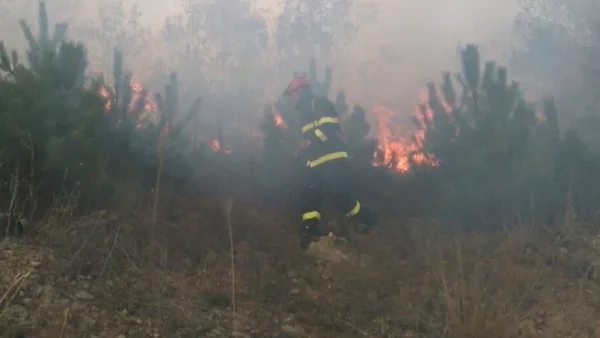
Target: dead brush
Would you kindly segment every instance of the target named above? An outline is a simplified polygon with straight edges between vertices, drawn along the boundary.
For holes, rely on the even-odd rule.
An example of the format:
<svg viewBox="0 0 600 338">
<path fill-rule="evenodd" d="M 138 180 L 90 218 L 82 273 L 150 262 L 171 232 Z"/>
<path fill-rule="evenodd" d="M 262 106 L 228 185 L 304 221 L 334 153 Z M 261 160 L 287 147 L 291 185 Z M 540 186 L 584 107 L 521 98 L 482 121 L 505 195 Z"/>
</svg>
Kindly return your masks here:
<svg viewBox="0 0 600 338">
<path fill-rule="evenodd" d="M 7 290 L 0 298 L 0 318 L 3 314 L 10 305 L 13 300 L 27 280 L 28 278 L 35 269 L 31 269 L 25 273 L 20 273 L 15 276 L 12 282 L 9 286 Z"/>
<path fill-rule="evenodd" d="M 24 225 L 33 218 L 33 216 L 37 210 L 37 204 L 36 189 L 34 186 L 34 169 L 30 168 L 30 177 L 26 178 L 21 176 L 21 166 L 19 162 L 15 165 L 15 169 L 8 182 L 8 192 L 7 196 L 8 204 L 6 207 L 6 226 L 4 236 L 7 237 L 10 235 L 20 235 L 27 230 Z M 4 201 L 3 191 L 0 190 L 0 202 Z M 35 160 L 34 159 L 32 150 L 31 161 Z M 0 189 L 4 182 L 0 180 Z"/>
<path fill-rule="evenodd" d="M 106 211 L 100 211 L 86 216 L 76 216 L 72 213 L 73 207 L 69 205 L 61 207 L 59 203 L 52 213 L 48 215 L 38 233 L 38 243 L 52 248 L 55 253 L 65 259 L 64 272 L 68 275 L 87 275 L 101 278 L 130 261 L 131 252 L 136 250 L 130 239 L 133 235 L 131 227 L 126 223 L 118 219 L 116 215 Z"/>
<path fill-rule="evenodd" d="M 518 263 L 521 252 L 517 250 L 504 250 L 496 244 L 486 235 L 460 235 L 449 245 L 439 246 L 433 250 L 433 254 L 428 260 L 428 269 L 431 273 L 428 281 L 422 292 L 432 303 L 432 311 L 425 315 L 439 336 L 454 338 L 485 337 L 494 338 L 518 336 L 519 326 L 526 318 L 530 310 L 527 305 L 527 300 L 533 289 L 539 285 L 542 273 L 536 266 L 527 266 Z M 507 247 L 516 248 L 516 246 L 502 244 Z"/>
</svg>

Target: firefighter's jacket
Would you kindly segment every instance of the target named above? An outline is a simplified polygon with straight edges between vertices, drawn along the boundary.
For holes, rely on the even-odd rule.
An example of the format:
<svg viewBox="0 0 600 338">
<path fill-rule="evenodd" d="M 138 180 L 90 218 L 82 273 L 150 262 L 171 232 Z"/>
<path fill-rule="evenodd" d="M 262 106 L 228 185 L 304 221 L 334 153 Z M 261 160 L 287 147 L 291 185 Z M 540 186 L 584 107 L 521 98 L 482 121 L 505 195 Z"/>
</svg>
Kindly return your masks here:
<svg viewBox="0 0 600 338">
<path fill-rule="evenodd" d="M 306 167 L 312 168 L 331 161 L 348 158 L 348 151 L 347 146 L 342 136 L 339 115 L 333 103 L 327 99 L 322 97 L 314 97 L 299 106 L 298 109 L 301 114 L 300 120 L 302 126 L 301 131 L 304 139 L 310 142 L 309 147 L 300 154 L 302 160 L 306 162 Z"/>
</svg>

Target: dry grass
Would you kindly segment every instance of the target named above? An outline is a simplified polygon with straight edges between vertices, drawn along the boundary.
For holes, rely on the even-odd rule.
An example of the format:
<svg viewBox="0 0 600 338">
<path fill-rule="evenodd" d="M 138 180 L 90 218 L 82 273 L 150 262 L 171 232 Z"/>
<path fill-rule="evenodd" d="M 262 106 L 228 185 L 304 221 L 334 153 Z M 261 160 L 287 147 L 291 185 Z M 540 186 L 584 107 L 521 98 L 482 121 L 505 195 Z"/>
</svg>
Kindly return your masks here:
<svg viewBox="0 0 600 338">
<path fill-rule="evenodd" d="M 54 337 L 88 334 L 110 336 L 158 333 L 162 336 L 185 337 L 245 335 L 267 337 L 285 333 L 301 337 L 519 337 L 593 337 L 600 325 L 595 317 L 595 308 L 600 307 L 600 284 L 596 278 L 598 242 L 595 228 L 565 221 L 565 227 L 556 231 L 520 227 L 507 234 L 446 234 L 435 223 L 415 223 L 408 227 L 388 226 L 368 237 L 358 237 L 350 232 L 347 243 L 329 238 L 322 244 L 336 247 L 343 260 L 327 260 L 320 251 L 310 258 L 298 250 L 294 229 L 271 215 L 258 213 L 255 208 L 238 203 L 204 200 L 178 204 L 182 208 L 170 222 L 157 221 L 156 238 L 160 238 L 160 263 L 143 249 L 151 243 L 152 212 L 117 216 L 105 211 L 76 219 L 48 219 L 37 246 L 11 245 L 2 249 L 6 259 L 0 262 L 1 271 L 10 271 L 12 277 L 0 289 L 7 315 L 0 316 L 0 328 L 25 326 L 39 338 L 52 332 Z M 56 289 L 56 299 L 72 299 L 74 293 L 83 288 L 97 297 L 84 307 L 71 302 L 61 307 L 41 307 L 28 292 L 48 282 Z M 54 258 L 46 262 L 29 275 L 32 266 L 18 265 L 24 256 L 38 257 L 28 251 L 52 249 Z M 26 307 L 36 320 L 17 321 L 7 314 L 15 312 L 15 305 Z M 78 318 L 95 317 L 93 325 L 83 326 Z M 19 283 L 13 276 L 21 276 Z"/>
<path fill-rule="evenodd" d="M 232 218 L 231 220 L 232 215 L 233 199 L 229 198 L 226 204 L 226 221 L 228 228 L 229 237 L 230 245 L 230 254 L 231 270 L 230 269 L 231 276 L 231 293 L 232 313 L 233 317 L 232 322 L 232 333 L 234 336 L 237 335 L 236 319 L 236 301 L 235 296 L 236 292 L 235 281 L 235 268 L 234 245 L 233 237 Z"/>
</svg>

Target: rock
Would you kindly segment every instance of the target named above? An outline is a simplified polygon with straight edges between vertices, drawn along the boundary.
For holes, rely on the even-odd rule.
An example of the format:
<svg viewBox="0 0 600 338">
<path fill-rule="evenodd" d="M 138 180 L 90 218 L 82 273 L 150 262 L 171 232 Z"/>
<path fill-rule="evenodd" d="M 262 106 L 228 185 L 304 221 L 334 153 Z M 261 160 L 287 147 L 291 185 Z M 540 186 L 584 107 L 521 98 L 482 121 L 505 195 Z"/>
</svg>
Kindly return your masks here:
<svg viewBox="0 0 600 338">
<path fill-rule="evenodd" d="M 530 337 L 536 337 L 538 334 L 535 323 L 533 320 L 528 319 L 523 321 L 518 325 L 518 329 L 524 334 L 525 334 Z"/>
<path fill-rule="evenodd" d="M 95 299 L 94 295 L 93 295 L 89 292 L 84 290 L 80 290 L 74 295 L 78 298 L 84 300 L 91 300 Z"/>
<path fill-rule="evenodd" d="M 300 335 L 304 334 L 304 332 L 302 328 L 298 326 L 294 326 L 287 324 L 285 324 L 281 326 L 281 330 L 284 332 L 289 334 Z"/>
<path fill-rule="evenodd" d="M 307 251 L 308 255 L 316 258 L 335 263 L 340 263 L 349 261 L 348 257 L 336 246 L 336 238 L 332 233 L 328 236 L 322 237 L 317 241 L 310 244 Z"/>
<path fill-rule="evenodd" d="M 299 295 L 301 293 L 300 289 L 296 288 L 292 289 L 290 291 L 291 296 L 292 295 Z"/>
</svg>

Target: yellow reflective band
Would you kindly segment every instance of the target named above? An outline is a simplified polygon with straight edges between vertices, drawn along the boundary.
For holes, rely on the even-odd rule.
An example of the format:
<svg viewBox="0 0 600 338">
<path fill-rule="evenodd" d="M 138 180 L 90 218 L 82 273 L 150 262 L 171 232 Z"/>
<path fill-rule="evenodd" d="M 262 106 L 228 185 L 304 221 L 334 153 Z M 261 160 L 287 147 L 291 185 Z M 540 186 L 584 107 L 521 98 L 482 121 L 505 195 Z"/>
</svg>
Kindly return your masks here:
<svg viewBox="0 0 600 338">
<path fill-rule="evenodd" d="M 357 215 L 360 211 L 361 206 L 360 205 L 359 201 L 357 201 L 356 204 L 353 209 L 352 209 L 345 215 L 348 217 L 352 217 Z"/>
<path fill-rule="evenodd" d="M 321 219 L 321 215 L 319 212 L 315 211 L 310 211 L 312 212 L 309 212 L 302 214 L 302 220 L 305 221 L 314 219 L 319 220 Z"/>
<path fill-rule="evenodd" d="M 327 154 L 320 157 L 312 161 L 307 161 L 307 167 L 315 167 L 329 161 L 344 158 L 348 158 L 348 153 L 346 152 L 336 152 L 328 154 Z"/>
<path fill-rule="evenodd" d="M 315 134 L 320 140 L 324 142 L 328 139 L 326 135 L 319 129 L 316 129 L 315 132 Z"/>
<path fill-rule="evenodd" d="M 312 129 L 316 127 L 318 127 L 324 124 L 330 123 L 335 124 L 339 123 L 339 122 L 338 118 L 332 117 L 324 117 L 303 126 L 301 130 L 302 130 L 302 133 L 306 133 Z"/>
</svg>

